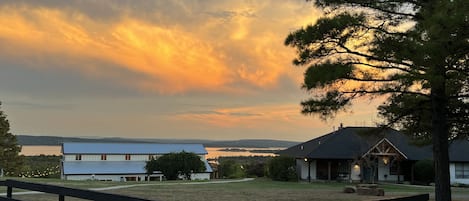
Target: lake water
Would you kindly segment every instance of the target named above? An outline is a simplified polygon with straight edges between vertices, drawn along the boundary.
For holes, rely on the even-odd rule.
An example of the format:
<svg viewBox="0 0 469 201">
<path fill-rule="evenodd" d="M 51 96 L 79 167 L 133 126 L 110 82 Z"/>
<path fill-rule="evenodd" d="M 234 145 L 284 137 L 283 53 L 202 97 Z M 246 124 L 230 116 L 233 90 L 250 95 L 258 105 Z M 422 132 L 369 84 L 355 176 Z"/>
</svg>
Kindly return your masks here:
<svg viewBox="0 0 469 201">
<path fill-rule="evenodd" d="M 259 152 L 273 150 L 279 150 L 285 148 L 247 148 L 225 147 L 206 147 L 207 153 L 208 151 L 207 159 L 211 159 L 220 157 L 229 156 L 272 156 L 276 155 L 272 153 L 254 153 L 249 151 Z M 28 156 L 41 155 L 41 154 L 46 155 L 61 155 L 61 146 L 38 146 L 26 145 L 22 146 L 22 150 L 20 154 Z"/>
</svg>

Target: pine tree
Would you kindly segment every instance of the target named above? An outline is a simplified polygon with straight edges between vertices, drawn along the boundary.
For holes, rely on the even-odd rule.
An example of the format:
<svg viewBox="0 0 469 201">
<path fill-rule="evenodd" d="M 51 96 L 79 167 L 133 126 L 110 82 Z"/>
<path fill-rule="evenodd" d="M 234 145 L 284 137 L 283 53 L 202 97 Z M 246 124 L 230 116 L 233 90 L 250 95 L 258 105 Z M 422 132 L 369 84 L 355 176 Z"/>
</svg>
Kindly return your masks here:
<svg viewBox="0 0 469 201">
<path fill-rule="evenodd" d="M 10 125 L 8 120 L 6 116 L 1 109 L 1 101 L 0 104 L 0 168 L 3 169 L 4 176 L 12 176 L 16 175 L 21 170 L 23 162 L 23 158 L 19 154 L 21 147 L 17 143 L 16 136 L 10 133 Z"/>
<path fill-rule="evenodd" d="M 357 97 L 365 96 L 373 98 L 382 95 L 389 97 L 388 103 L 380 107 L 380 114 L 386 117 L 389 124 L 397 123 L 406 128 L 410 128 L 415 125 L 420 126 L 416 131 L 423 141 L 431 141 L 433 145 L 433 153 L 435 169 L 435 201 L 451 201 L 448 147 L 448 139 L 467 135 L 467 126 L 469 98 L 469 71 L 468 67 L 469 55 L 469 20 L 467 2 L 463 0 L 415 0 L 411 1 L 379 0 L 316 0 L 315 4 L 324 9 L 325 15 L 314 24 L 300 29 L 290 34 L 285 41 L 286 45 L 296 48 L 298 57 L 293 61 L 295 65 L 307 66 L 303 88 L 311 94 L 311 98 L 302 102 L 303 114 L 319 114 L 322 119 L 332 118 L 338 112 L 347 109 Z"/>
</svg>

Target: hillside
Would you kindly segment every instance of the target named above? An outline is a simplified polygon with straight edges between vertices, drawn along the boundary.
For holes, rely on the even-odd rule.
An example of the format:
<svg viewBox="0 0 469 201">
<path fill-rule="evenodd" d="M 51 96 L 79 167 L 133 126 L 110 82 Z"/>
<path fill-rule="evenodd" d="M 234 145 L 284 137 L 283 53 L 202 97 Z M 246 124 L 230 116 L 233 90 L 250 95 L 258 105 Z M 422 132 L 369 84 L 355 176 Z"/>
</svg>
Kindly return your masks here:
<svg viewBox="0 0 469 201">
<path fill-rule="evenodd" d="M 204 140 L 182 139 L 140 139 L 118 138 L 92 138 L 70 137 L 46 136 L 17 135 L 18 143 L 21 145 L 59 145 L 64 142 L 108 142 L 131 143 L 194 143 L 203 144 L 207 147 L 247 147 L 258 148 L 281 147 L 289 147 L 298 144 L 298 142 L 277 140 L 259 139 L 248 139 L 238 140 L 222 141 Z"/>
</svg>

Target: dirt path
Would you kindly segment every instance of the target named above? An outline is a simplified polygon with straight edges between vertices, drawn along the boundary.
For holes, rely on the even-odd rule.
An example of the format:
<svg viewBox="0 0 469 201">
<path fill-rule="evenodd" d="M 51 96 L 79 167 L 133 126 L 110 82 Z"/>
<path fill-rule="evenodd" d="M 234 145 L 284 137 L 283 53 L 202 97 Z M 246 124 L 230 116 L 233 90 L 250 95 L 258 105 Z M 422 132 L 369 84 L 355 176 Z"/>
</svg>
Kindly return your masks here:
<svg viewBox="0 0 469 201">
<path fill-rule="evenodd" d="M 231 180 L 220 180 L 214 181 L 198 182 L 194 182 L 174 183 L 145 183 L 141 184 L 123 185 L 107 187 L 99 188 L 89 188 L 88 190 L 98 191 L 102 191 L 120 189 L 136 187 L 143 186 L 160 186 L 181 185 L 194 185 L 211 184 L 232 183 L 245 182 L 254 180 L 254 178 L 243 178 L 245 179 Z M 25 195 L 36 194 L 40 194 L 43 192 L 31 191 L 27 191 L 23 192 L 13 192 L 13 195 Z M 6 196 L 6 193 L 0 193 L 0 196 Z"/>
<path fill-rule="evenodd" d="M 91 188 L 88 190 L 100 191 L 111 190 L 127 188 L 143 186 L 161 186 L 180 185 L 192 185 L 211 184 L 230 183 L 245 182 L 254 180 L 254 178 L 243 178 L 245 179 L 233 180 L 223 180 L 215 181 L 199 182 L 195 182 L 175 183 L 153 183 L 141 184 L 125 185 L 115 186 L 99 188 Z"/>
</svg>

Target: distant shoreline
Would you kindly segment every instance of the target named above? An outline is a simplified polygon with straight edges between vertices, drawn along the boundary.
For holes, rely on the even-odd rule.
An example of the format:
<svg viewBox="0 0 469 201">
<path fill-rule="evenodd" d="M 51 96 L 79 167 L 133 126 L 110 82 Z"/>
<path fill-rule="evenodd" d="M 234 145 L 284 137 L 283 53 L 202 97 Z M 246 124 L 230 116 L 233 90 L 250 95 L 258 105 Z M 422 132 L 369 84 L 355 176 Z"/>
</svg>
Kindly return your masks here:
<svg viewBox="0 0 469 201">
<path fill-rule="evenodd" d="M 234 148 L 220 147 L 206 147 L 207 154 L 206 157 L 210 159 L 216 159 L 220 157 L 250 157 L 254 156 L 259 157 L 266 157 L 275 156 L 274 151 L 279 148 L 240 148 L 232 147 Z M 61 156 L 61 146 L 57 145 L 22 145 L 22 149 L 20 154 L 26 156 L 38 156 L 42 155 L 47 156 Z"/>
<path fill-rule="evenodd" d="M 233 152 L 241 152 L 258 153 L 272 153 L 272 154 L 277 152 L 283 149 L 277 149 L 279 148 L 273 149 L 253 149 L 235 148 L 222 148 L 224 149 L 219 149 L 216 151 Z"/>
<path fill-rule="evenodd" d="M 285 148 L 293 146 L 300 142 L 279 140 L 261 139 L 253 139 L 231 140 L 224 141 L 206 140 L 180 139 L 141 139 L 119 138 L 89 138 L 69 137 L 47 136 L 17 135 L 18 144 L 28 146 L 26 145 L 39 146 L 55 146 L 60 145 L 64 142 L 102 142 L 129 143 L 152 143 L 175 144 L 186 144 L 191 143 L 198 144 L 202 144 L 206 147 L 225 147 L 248 148 Z M 265 150 L 260 150 L 256 153 L 261 153 Z"/>
</svg>

